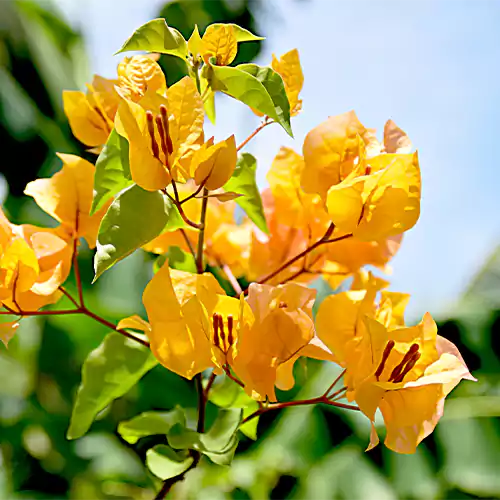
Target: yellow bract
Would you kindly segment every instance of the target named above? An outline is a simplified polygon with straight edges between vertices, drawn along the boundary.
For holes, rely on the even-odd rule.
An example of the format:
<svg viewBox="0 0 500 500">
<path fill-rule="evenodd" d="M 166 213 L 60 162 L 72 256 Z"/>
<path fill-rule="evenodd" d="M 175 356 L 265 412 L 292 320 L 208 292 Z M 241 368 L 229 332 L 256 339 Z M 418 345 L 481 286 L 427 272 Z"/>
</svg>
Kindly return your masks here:
<svg viewBox="0 0 500 500">
<path fill-rule="evenodd" d="M 148 90 L 164 94 L 167 88 L 166 83 L 165 76 L 159 64 L 149 55 L 137 55 L 130 57 L 125 57 L 122 62 L 118 65 L 117 71 L 118 75 L 118 83 L 122 95 L 136 102 L 142 98 Z"/>
<path fill-rule="evenodd" d="M 114 119 L 120 103 L 120 96 L 127 98 L 137 103 L 145 94 L 148 89 L 164 94 L 166 90 L 166 81 L 162 70 L 152 55 L 137 55 L 130 57 L 125 57 L 117 67 L 118 79 L 111 80 L 95 75 L 92 83 L 87 85 L 88 89 L 86 94 L 79 91 L 63 91 L 63 105 L 73 133 L 77 139 L 88 146 L 96 148 L 93 152 L 100 152 L 101 146 L 105 144 L 114 125 Z"/>
<path fill-rule="evenodd" d="M 115 80 L 109 80 L 96 75 L 93 80 L 92 84 L 88 85 L 88 90 L 86 94 L 79 91 L 63 91 L 63 104 L 65 113 L 68 118 L 72 131 L 76 138 L 89 147 L 95 147 L 103 145 L 107 140 L 112 129 L 115 115 L 120 99 L 114 87 L 118 82 Z"/>
<path fill-rule="evenodd" d="M 63 161 L 63 168 L 49 179 L 38 179 L 29 183 L 26 187 L 25 194 L 32 196 L 42 209 L 61 223 L 64 229 L 74 238 L 81 237 L 85 238 L 91 248 L 95 247 L 99 224 L 107 209 L 109 203 L 94 215 L 90 216 L 90 212 L 93 196 L 93 189 L 95 169 L 94 165 L 80 157 L 73 155 L 58 153 L 59 158 Z"/>
<path fill-rule="evenodd" d="M 305 167 L 302 173 L 302 188 L 309 193 L 317 193 L 324 197 L 330 187 L 339 183 L 350 174 L 355 165 L 355 160 L 359 157 L 361 144 L 360 138 L 365 134 L 366 130 L 353 111 L 332 117 L 309 132 L 306 137 L 303 146 L 303 151 Z"/>
<path fill-rule="evenodd" d="M 298 98 L 303 86 L 304 79 L 300 61 L 299 54 L 297 49 L 294 49 L 282 55 L 278 60 L 273 53 L 272 67 L 282 78 L 284 83 L 286 92 L 290 105 L 290 116 L 296 116 L 302 108 L 302 100 Z"/>
<path fill-rule="evenodd" d="M 204 184 L 207 189 L 211 190 L 215 190 L 222 187 L 231 177 L 236 166 L 237 156 L 236 145 L 234 135 L 229 138 L 214 145 L 212 142 L 208 142 L 194 154 L 191 164 L 191 176 L 198 185 Z"/>
<path fill-rule="evenodd" d="M 215 57 L 216 61 L 215 64 L 219 66 L 229 65 L 235 58 L 237 53 L 237 39 L 232 25 L 217 24 L 208 26 L 201 40 L 201 45 L 200 52 L 205 62 L 208 63 L 210 58 Z"/>
</svg>

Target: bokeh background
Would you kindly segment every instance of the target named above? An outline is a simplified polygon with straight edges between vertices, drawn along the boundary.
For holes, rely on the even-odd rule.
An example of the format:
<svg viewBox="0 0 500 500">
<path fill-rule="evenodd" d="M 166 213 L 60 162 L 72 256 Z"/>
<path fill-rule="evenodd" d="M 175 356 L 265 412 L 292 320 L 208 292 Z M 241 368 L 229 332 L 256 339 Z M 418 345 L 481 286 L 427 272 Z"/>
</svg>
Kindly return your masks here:
<svg viewBox="0 0 500 500">
<path fill-rule="evenodd" d="M 421 220 L 406 236 L 402 249 L 393 262 L 392 289 L 413 294 L 409 319 L 416 321 L 427 309 L 440 321 L 440 333 L 457 344 L 479 382 L 461 384 L 447 401 L 444 420 L 413 456 L 399 456 L 381 447 L 364 454 L 369 434 L 369 424 L 361 415 L 324 408 L 303 407 L 265 415 L 259 423 L 259 441 L 242 440 L 232 469 L 203 465 L 172 494 L 178 498 L 413 499 L 500 498 L 500 247 L 500 222 L 497 205 L 500 177 L 497 124 L 500 108 L 500 3 L 493 0 L 394 1 L 272 0 L 178 0 L 165 4 L 164 0 L 56 0 L 50 1 L 0 0 L 0 200 L 12 221 L 53 224 L 22 192 L 27 182 L 59 169 L 55 151 L 88 155 L 71 134 L 62 110 L 62 89 L 82 89 L 94 72 L 112 78 L 120 57 L 112 55 L 137 26 L 161 14 L 187 38 L 195 22 L 202 28 L 213 22 L 234 22 L 266 37 L 266 41 L 240 45 L 241 58 L 268 65 L 272 54 L 298 47 L 305 75 L 304 110 L 294 121 L 295 142 L 288 139 L 279 128 L 270 127 L 247 146 L 259 160 L 259 182 L 265 186 L 265 173 L 281 144 L 300 150 L 306 132 L 331 115 L 355 109 L 364 125 L 380 129 L 390 117 L 408 133 L 419 151 L 424 185 Z M 85 318 L 51 317 L 27 319 L 7 350 L 0 346 L 0 499 L 42 498 L 103 499 L 150 498 L 157 485 L 142 466 L 146 449 L 157 442 L 146 439 L 130 447 L 115 434 L 117 423 L 148 409 L 170 409 L 176 404 L 196 406 L 196 394 L 191 384 L 158 367 L 145 376 L 139 385 L 105 411 L 87 436 L 75 442 L 66 441 L 65 434 L 83 360 L 108 332 Z M 151 258 L 138 251 L 85 290 L 90 307 L 111 320 L 142 311 L 140 295 L 151 274 Z M 259 122 L 245 107 L 221 97 L 217 103 L 218 122 L 215 134 L 221 138 L 235 132 L 241 141 Z M 331 368 L 311 361 L 298 367 L 299 383 L 292 393 L 307 397 L 319 394 L 332 378 Z M 83 279 L 89 284 L 93 273 L 89 251 L 82 256 Z M 169 79 L 175 79 L 179 68 L 170 57 L 161 58 Z"/>
</svg>

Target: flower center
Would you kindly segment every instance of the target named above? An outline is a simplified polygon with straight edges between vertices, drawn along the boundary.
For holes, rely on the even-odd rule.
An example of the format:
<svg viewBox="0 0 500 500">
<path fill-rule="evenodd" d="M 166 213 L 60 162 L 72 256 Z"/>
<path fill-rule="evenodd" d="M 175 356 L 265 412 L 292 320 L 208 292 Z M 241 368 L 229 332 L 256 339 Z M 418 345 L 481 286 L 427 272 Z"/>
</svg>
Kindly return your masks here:
<svg viewBox="0 0 500 500">
<path fill-rule="evenodd" d="M 160 140 L 161 150 L 163 153 L 165 160 L 163 163 L 169 168 L 169 156 L 173 151 L 173 146 L 169 131 L 168 113 L 165 105 L 161 104 L 160 107 L 160 113 L 154 116 L 152 112 L 148 110 L 146 114 L 148 131 L 151 139 L 151 146 L 154 157 L 161 161 L 160 156 L 160 148 L 156 139 L 156 130 Z"/>
<path fill-rule="evenodd" d="M 388 382 L 398 383 L 402 382 L 404 378 L 413 368 L 421 356 L 419 349 L 419 345 L 415 343 L 411 345 L 401 361 L 392 371 L 390 376 Z M 387 344 L 384 350 L 381 361 L 375 373 L 375 376 L 378 382 L 385 367 L 385 365 L 390 354 L 395 345 L 395 341 L 390 340 Z"/>
<path fill-rule="evenodd" d="M 233 334 L 234 326 L 234 320 L 232 315 L 227 315 L 227 336 L 224 325 L 224 320 L 222 314 L 214 313 L 212 318 L 213 320 L 213 344 L 220 349 L 226 354 L 231 346 L 233 345 L 235 339 Z"/>
</svg>

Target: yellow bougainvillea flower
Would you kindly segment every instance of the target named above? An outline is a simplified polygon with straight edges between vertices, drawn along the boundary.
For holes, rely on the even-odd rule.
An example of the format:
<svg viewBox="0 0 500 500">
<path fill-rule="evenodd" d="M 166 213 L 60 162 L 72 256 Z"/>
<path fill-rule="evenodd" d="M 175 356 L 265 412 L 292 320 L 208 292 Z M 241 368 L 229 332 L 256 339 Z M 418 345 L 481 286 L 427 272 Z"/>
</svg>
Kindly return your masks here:
<svg viewBox="0 0 500 500">
<path fill-rule="evenodd" d="M 117 67 L 119 92 L 123 96 L 137 103 L 145 94 L 148 90 L 162 94 L 165 94 L 167 87 L 164 73 L 161 68 L 152 55 L 137 55 L 130 57 L 125 57 Z"/>
<path fill-rule="evenodd" d="M 189 168 L 192 155 L 203 144 L 204 136 L 203 132 L 204 112 L 203 103 L 194 83 L 190 77 L 185 77 L 169 88 L 165 97 L 152 90 L 147 90 L 145 96 L 137 103 L 123 98 L 118 110 L 115 123 L 117 132 L 128 140 L 131 177 L 141 188 L 152 191 L 165 188 L 173 178 L 183 182 L 190 178 Z"/>
<path fill-rule="evenodd" d="M 332 221 L 340 231 L 351 233 L 356 237 L 364 241 L 379 240 L 400 234 L 414 226 L 420 216 L 421 179 L 417 153 L 414 154 L 389 154 L 377 156 L 371 159 L 366 167 L 367 175 L 356 176 L 355 171 L 342 182 L 331 187 L 328 191 L 326 199 L 326 207 Z"/>
<path fill-rule="evenodd" d="M 110 203 L 90 217 L 90 212 L 93 196 L 95 166 L 79 156 L 57 153 L 63 164 L 62 169 L 50 178 L 36 180 L 29 183 L 25 190 L 25 194 L 33 197 L 39 206 L 46 212 L 60 222 L 62 227 L 71 238 L 84 237 L 91 248 L 95 247 L 99 224 Z"/>
<path fill-rule="evenodd" d="M 65 113 L 69 121 L 71 129 L 76 138 L 84 144 L 90 147 L 96 147 L 105 144 L 112 129 L 115 114 L 119 104 L 120 98 L 114 87 L 119 82 L 116 80 L 109 80 L 96 75 L 89 86 L 86 94 L 79 91 L 63 91 L 63 104 Z"/>
<path fill-rule="evenodd" d="M 169 269 L 167 261 L 149 283 L 144 291 L 143 298 L 151 329 L 148 333 L 152 352 L 161 364 L 170 370 L 188 379 L 208 368 L 212 367 L 221 374 L 223 367 L 231 364 L 239 337 L 253 321 L 253 316 L 249 307 L 243 299 L 228 297 L 222 289 L 213 275 L 209 273 L 195 274 Z"/>
<path fill-rule="evenodd" d="M 379 307 L 373 301 L 377 290 L 376 281 L 372 281 L 372 285 L 366 290 L 346 292 L 329 297 L 321 304 L 316 320 L 318 335 L 333 352 L 338 363 L 346 369 L 345 380 L 348 400 L 357 402 L 361 410 L 372 422 L 370 449 L 379 442 L 373 423 L 377 407 L 381 410 L 387 429 L 385 445 L 398 453 L 413 453 L 420 442 L 432 432 L 443 412 L 444 397 L 463 379 L 475 380 L 470 374 L 456 347 L 452 343 L 437 335 L 437 327 L 431 316 L 427 313 L 419 325 L 407 328 L 402 328 L 404 308 L 408 299 L 405 294 L 393 294 L 383 291 Z"/>
<path fill-rule="evenodd" d="M 236 144 L 234 134 L 227 139 L 216 144 L 213 144 L 213 138 L 205 143 L 193 156 L 190 168 L 190 177 L 193 178 L 198 185 L 204 184 L 207 189 L 214 190 L 221 188 L 231 177 L 236 166 L 237 158 Z"/>
<path fill-rule="evenodd" d="M 219 66 L 229 65 L 235 58 L 237 53 L 237 38 L 232 25 L 220 24 L 208 26 L 201 40 L 200 48 L 200 52 L 205 62 L 208 63 L 210 58 L 214 57 L 216 60 L 215 64 Z"/>
<path fill-rule="evenodd" d="M 272 64 L 272 68 L 282 77 L 285 87 L 286 92 L 290 105 L 290 116 L 296 116 L 302 108 L 302 100 L 298 98 L 303 86 L 304 79 L 300 61 L 299 54 L 297 49 L 294 49 L 277 58 L 273 53 Z"/>
<path fill-rule="evenodd" d="M 276 287 L 252 283 L 249 288 L 248 301 L 255 319 L 250 330 L 241 335 L 234 362 L 234 370 L 243 382 L 247 391 L 256 399 L 276 401 L 275 385 L 285 390 L 294 386 L 293 365 L 299 357 L 303 356 L 332 361 L 331 351 L 316 337 L 312 317 L 312 306 L 314 302 L 316 291 L 296 283 L 290 283 Z"/>
<path fill-rule="evenodd" d="M 114 120 L 120 101 L 120 95 L 136 102 L 142 98 L 148 89 L 164 94 L 166 90 L 166 81 L 162 70 L 152 55 L 137 55 L 130 57 L 125 57 L 117 67 L 118 79 L 109 80 L 96 74 L 91 84 L 87 84 L 87 93 L 76 91 L 63 91 L 63 107 L 73 133 L 75 137 L 87 146 L 96 148 L 94 152 L 99 152 L 101 146 L 105 144 L 114 125 Z"/>
<path fill-rule="evenodd" d="M 65 239 L 66 234 L 58 229 L 44 229 L 29 225 L 17 226 L 9 223 L 0 209 L 0 302 L 15 310 L 34 311 L 45 305 L 56 302 L 60 296 L 59 288 L 69 275 L 73 251 L 73 245 Z"/>
</svg>

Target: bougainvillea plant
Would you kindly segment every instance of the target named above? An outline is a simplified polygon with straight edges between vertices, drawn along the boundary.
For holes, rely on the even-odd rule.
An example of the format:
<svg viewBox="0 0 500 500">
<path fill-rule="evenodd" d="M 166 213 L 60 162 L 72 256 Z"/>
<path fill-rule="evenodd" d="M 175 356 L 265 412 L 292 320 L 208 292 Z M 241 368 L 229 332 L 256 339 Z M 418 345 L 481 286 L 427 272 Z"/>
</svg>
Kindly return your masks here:
<svg viewBox="0 0 500 500">
<path fill-rule="evenodd" d="M 112 81 L 96 75 L 86 92 L 64 91 L 62 102 L 74 135 L 97 156 L 95 165 L 77 156 L 61 153 L 62 168 L 54 176 L 29 182 L 24 192 L 60 224 L 53 229 L 11 224 L 0 211 L 0 338 L 6 346 L 25 316 L 85 314 L 111 329 L 101 344 L 85 361 L 68 432 L 69 440 L 85 435 L 97 414 L 135 385 L 156 364 L 196 383 L 199 397 L 196 423 L 179 406 L 170 411 L 144 413 L 120 424 L 117 431 L 129 444 L 151 435 L 165 435 L 167 444 L 156 445 L 147 452 L 146 466 L 163 481 L 157 497 L 161 498 L 205 457 L 218 465 L 230 465 L 241 432 L 256 438 L 255 423 L 263 413 L 297 405 L 331 405 L 347 411 L 360 411 L 373 423 L 368 449 L 379 444 L 374 418 L 379 409 L 386 426 L 385 445 L 397 453 L 413 453 L 420 442 L 433 431 L 443 412 L 444 398 L 463 379 L 473 379 L 455 345 L 437 334 L 436 324 L 428 313 L 417 326 L 405 326 L 404 315 L 409 295 L 388 290 L 389 283 L 364 267 L 384 271 L 401 244 L 403 233 L 413 227 L 419 218 L 421 185 L 418 157 L 405 133 L 391 119 L 385 124 L 382 141 L 362 125 L 353 111 L 329 117 L 306 135 L 301 153 L 282 147 L 266 175 L 270 187 L 260 193 L 256 183 L 256 158 L 243 150 L 249 141 L 266 127 L 276 123 L 292 136 L 291 119 L 301 111 L 303 77 L 297 49 L 286 53 L 266 67 L 250 64 L 231 66 L 240 44 L 260 38 L 234 24 L 212 24 L 201 37 L 196 26 L 188 42 L 162 19 L 155 19 L 137 29 L 118 52 L 139 51 L 146 54 L 123 58 Z M 95 279 L 137 249 L 159 255 L 142 299 L 148 318 L 132 315 L 115 325 L 91 311 L 84 301 L 77 254 L 83 239 L 95 249 Z M 222 93 L 247 105 L 263 122 L 248 138 L 239 143 L 233 135 L 218 141 L 204 136 L 205 117 L 215 123 L 215 93 Z M 318 396 L 307 400 L 277 401 L 276 388 L 287 390 L 294 386 L 294 363 L 303 356 L 339 365 L 339 377 Z M 233 408 L 221 408 L 211 428 L 205 429 L 205 408 L 221 379 L 226 390 L 239 391 Z M 169 54 L 184 61 L 187 76 L 168 87 L 158 60 L 159 54 Z M 320 277 L 334 289 L 346 290 L 326 297 L 312 316 L 316 290 L 309 285 Z M 79 294 L 75 298 L 64 285 L 72 269 Z M 64 294 L 73 303 L 70 310 L 54 306 Z M 245 215 L 237 221 L 234 215 L 237 204 Z"/>
</svg>

